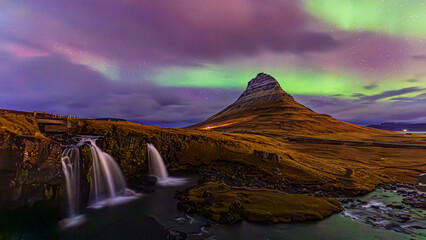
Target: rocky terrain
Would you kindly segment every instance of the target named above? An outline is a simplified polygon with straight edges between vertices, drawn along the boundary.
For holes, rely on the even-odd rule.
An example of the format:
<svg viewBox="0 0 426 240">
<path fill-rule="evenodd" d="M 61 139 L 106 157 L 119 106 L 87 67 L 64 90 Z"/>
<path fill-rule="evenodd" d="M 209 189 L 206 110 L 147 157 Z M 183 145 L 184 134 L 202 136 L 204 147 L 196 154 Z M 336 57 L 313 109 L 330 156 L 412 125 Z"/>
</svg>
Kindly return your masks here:
<svg viewBox="0 0 426 240">
<path fill-rule="evenodd" d="M 61 144 L 51 139 L 44 136 L 39 130 L 34 118 L 22 115 L 8 114 L 2 114 L 0 117 L 0 187 L 0 207 L 14 207 L 30 205 L 40 200 L 58 199 L 61 195 L 64 184 L 60 162 L 60 157 L 62 153 Z"/>
<path fill-rule="evenodd" d="M 216 182 L 207 182 L 200 186 L 188 190 L 177 195 L 180 200 L 178 207 L 189 214 L 193 213 L 197 213 L 221 223 L 236 223 L 245 220 L 256 222 L 271 222 L 275 223 L 280 222 L 302 221 L 309 220 L 319 220 L 334 213 L 340 212 L 342 208 L 338 200 L 334 198 L 317 197 L 308 195 L 298 194 L 287 194 L 281 191 L 267 189 L 263 189 L 243 187 L 231 187 L 225 184 Z"/>
<path fill-rule="evenodd" d="M 363 127 L 338 121 L 329 116 L 316 113 L 298 103 L 288 94 L 283 91 L 276 80 L 264 73 L 250 81 L 247 89 L 237 101 L 221 112 L 201 123 L 186 129 L 177 129 L 146 126 L 130 122 L 80 119 L 67 119 L 71 126 L 61 135 L 42 133 L 33 114 L 14 114 L 1 112 L 0 117 L 1 190 L 8 194 L 2 194 L 1 205 L 9 209 L 28 205 L 36 201 L 60 198 L 64 187 L 60 161 L 61 147 L 73 141 L 74 137 L 84 135 L 101 136 L 98 145 L 115 158 L 120 165 L 127 180 L 131 184 L 147 173 L 147 154 L 146 143 L 153 143 L 163 157 L 169 169 L 191 169 L 199 174 L 199 185 L 181 195 L 182 205 L 191 205 L 196 212 L 221 222 L 233 222 L 243 219 L 254 221 L 286 222 L 295 220 L 320 219 L 342 209 L 335 197 L 342 196 L 353 196 L 370 192 L 380 184 L 397 182 L 416 184 L 419 173 L 426 172 L 426 148 L 424 147 L 426 136 L 411 136 Z M 338 143 L 320 141 L 314 142 L 295 141 L 287 136 L 304 136 L 362 141 L 378 141 L 394 144 L 382 146 Z M 282 205 L 265 204 L 272 199 L 277 202 L 292 203 L 292 209 L 299 210 L 287 212 L 288 208 Z M 414 144 L 419 146 L 411 148 L 397 144 Z M 230 219 L 227 212 L 236 212 Z M 91 166 L 84 166 L 87 173 Z M 273 213 L 278 206 L 280 211 Z"/>
</svg>

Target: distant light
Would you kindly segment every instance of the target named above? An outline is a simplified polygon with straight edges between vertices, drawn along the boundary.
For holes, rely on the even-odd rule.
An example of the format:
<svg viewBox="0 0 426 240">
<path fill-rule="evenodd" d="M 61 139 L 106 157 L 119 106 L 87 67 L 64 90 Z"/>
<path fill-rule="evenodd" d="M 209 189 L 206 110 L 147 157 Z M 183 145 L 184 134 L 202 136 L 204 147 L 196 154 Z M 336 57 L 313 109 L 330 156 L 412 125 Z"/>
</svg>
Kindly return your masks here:
<svg viewBox="0 0 426 240">
<path fill-rule="evenodd" d="M 408 130 L 406 129 L 402 130 L 405 132 Z"/>
</svg>

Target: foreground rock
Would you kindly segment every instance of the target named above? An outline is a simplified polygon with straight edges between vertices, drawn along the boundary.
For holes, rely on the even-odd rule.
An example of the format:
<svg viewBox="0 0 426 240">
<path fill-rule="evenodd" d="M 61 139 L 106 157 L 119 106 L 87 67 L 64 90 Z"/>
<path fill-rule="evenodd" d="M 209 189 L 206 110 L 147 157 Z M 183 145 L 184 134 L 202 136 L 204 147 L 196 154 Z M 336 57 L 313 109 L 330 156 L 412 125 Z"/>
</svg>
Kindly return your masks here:
<svg viewBox="0 0 426 240">
<path fill-rule="evenodd" d="M 221 223 L 235 223 L 244 220 L 256 222 L 286 222 L 312 220 L 320 220 L 334 213 L 340 212 L 342 208 L 338 200 L 333 198 L 322 198 L 299 194 L 286 194 L 280 191 L 265 189 L 256 189 L 244 187 L 231 187 L 225 184 L 216 182 L 208 182 L 201 186 L 190 189 L 185 192 L 178 194 L 178 199 L 182 200 L 178 204 L 179 208 L 189 213 L 195 212 L 209 218 Z"/>
<path fill-rule="evenodd" d="M 29 116 L 1 113 L 0 116 L 0 212 L 9 208 L 31 205 L 38 201 L 43 200 L 56 199 L 60 197 L 63 189 L 63 182 L 60 158 L 62 151 L 60 144 L 42 135 L 37 126 L 35 119 Z"/>
<path fill-rule="evenodd" d="M 424 208 L 426 199 L 424 194 L 419 192 L 415 191 L 413 187 L 409 185 L 395 185 L 387 184 L 381 186 L 376 190 L 362 197 L 350 198 L 341 198 L 340 201 L 345 208 L 343 214 L 351 219 L 368 224 L 376 228 L 396 231 L 411 235 L 415 239 L 423 239 L 425 235 L 426 223 L 426 213 L 422 207 Z"/>
</svg>

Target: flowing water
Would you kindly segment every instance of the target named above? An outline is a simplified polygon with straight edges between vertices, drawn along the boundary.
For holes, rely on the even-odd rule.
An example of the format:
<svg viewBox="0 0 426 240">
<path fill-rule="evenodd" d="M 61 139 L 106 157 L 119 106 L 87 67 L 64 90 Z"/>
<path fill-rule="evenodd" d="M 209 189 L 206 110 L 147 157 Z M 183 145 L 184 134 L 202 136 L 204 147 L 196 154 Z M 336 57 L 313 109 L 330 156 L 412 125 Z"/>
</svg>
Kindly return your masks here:
<svg viewBox="0 0 426 240">
<path fill-rule="evenodd" d="M 80 183 L 79 179 L 80 175 L 79 173 L 80 169 L 80 153 L 78 147 L 71 147 L 73 148 L 68 148 L 64 150 L 61 160 L 63 171 L 65 177 L 68 208 L 69 217 L 75 217 L 79 212 L 79 203 Z"/>
<path fill-rule="evenodd" d="M 149 171 L 151 175 L 157 176 L 159 180 L 164 180 L 168 178 L 168 173 L 166 167 L 162 158 L 160 154 L 153 144 L 147 143 L 148 156 L 149 166 Z"/>
<path fill-rule="evenodd" d="M 149 173 L 154 176 L 158 177 L 158 184 L 164 186 L 176 186 L 180 185 L 185 184 L 186 180 L 185 178 L 179 178 L 169 177 L 166 166 L 165 167 L 164 161 L 161 156 L 160 154 L 153 144 L 147 143 L 148 158 L 149 166 Z"/>
<path fill-rule="evenodd" d="M 90 147 L 93 162 L 92 169 L 90 187 L 90 203 L 94 205 L 101 203 L 108 199 L 114 198 L 118 196 L 123 196 L 127 187 L 124 177 L 120 168 L 112 156 L 107 153 L 102 151 L 96 144 L 96 139 L 82 139 L 90 142 L 89 149 Z"/>
<path fill-rule="evenodd" d="M 92 137 L 83 138 L 75 145 L 70 146 L 64 150 L 61 160 L 66 183 L 66 187 L 68 210 L 68 218 L 61 220 L 61 227 L 64 228 L 84 223 L 86 220 L 85 216 L 81 214 L 80 204 L 81 200 L 80 191 L 80 161 L 80 147 L 86 144 L 90 149 L 92 160 L 92 166 L 90 178 L 90 186 L 89 201 L 90 207 L 99 208 L 108 205 L 120 203 L 130 200 L 129 195 L 133 195 L 132 191 L 127 189 L 127 185 L 121 170 L 119 166 L 111 155 L 101 150 L 96 144 L 96 138 Z"/>
<path fill-rule="evenodd" d="M 149 194 L 124 204 L 109 206 L 99 209 L 92 209 L 86 210 L 87 219 L 83 224 L 62 230 L 53 235 L 48 235 L 57 230 L 57 223 L 53 222 L 40 224 L 28 229 L 31 225 L 25 222 L 25 227 L 7 227 L 8 232 L 15 231 L 14 235 L 26 239 L 47 239 L 51 238 L 72 239 L 146 239 L 155 240 L 166 239 L 161 237 L 161 228 L 156 222 L 160 223 L 168 230 L 182 231 L 188 234 L 188 239 L 195 240 L 208 239 L 215 240 L 284 240 L 288 239 L 295 240 L 315 239 L 334 240 L 347 239 L 351 240 L 370 239 L 396 240 L 403 239 L 425 239 L 420 235 L 415 236 L 401 232 L 380 228 L 346 216 L 347 212 L 335 214 L 321 221 L 311 221 L 299 223 L 267 224 L 257 224 L 244 221 L 240 223 L 231 225 L 218 224 L 197 215 L 188 215 L 176 208 L 177 201 L 174 197 L 175 193 L 188 187 L 196 185 L 196 179 L 194 174 L 185 172 L 171 172 L 172 177 L 183 177 L 188 180 L 184 185 L 176 186 L 159 186 L 154 193 Z M 391 192 L 376 191 L 365 197 L 370 198 L 374 196 L 375 201 L 381 201 L 390 197 Z M 38 219 L 47 212 L 43 211 L 40 216 L 34 215 L 30 219 Z M 373 201 L 368 207 L 376 205 Z M 366 201 L 368 200 L 364 197 L 360 198 Z"/>
</svg>

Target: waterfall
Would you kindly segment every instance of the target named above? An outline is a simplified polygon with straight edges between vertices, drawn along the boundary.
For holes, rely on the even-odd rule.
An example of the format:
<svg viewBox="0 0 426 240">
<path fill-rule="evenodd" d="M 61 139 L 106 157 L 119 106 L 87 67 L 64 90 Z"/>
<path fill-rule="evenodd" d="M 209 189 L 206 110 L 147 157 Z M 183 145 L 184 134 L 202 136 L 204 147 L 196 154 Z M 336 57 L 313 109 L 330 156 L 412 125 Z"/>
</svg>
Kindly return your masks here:
<svg viewBox="0 0 426 240">
<path fill-rule="evenodd" d="M 149 171 L 150 175 L 155 175 L 158 179 L 158 184 L 162 186 L 176 186 L 184 184 L 188 181 L 184 178 L 179 178 L 169 177 L 168 174 L 167 169 L 162 158 L 160 154 L 153 144 L 149 143 L 147 143 L 148 157 L 149 167 Z"/>
<path fill-rule="evenodd" d="M 116 197 L 124 194 L 127 187 L 124 177 L 120 168 L 112 156 L 107 153 L 102 151 L 96 144 L 96 139 L 87 139 L 90 143 L 89 147 L 91 151 L 92 161 L 93 161 L 92 168 L 90 187 L 90 195 L 91 203 L 96 203 L 103 200 Z"/>
<path fill-rule="evenodd" d="M 75 145 L 70 146 L 63 151 L 61 161 L 66 184 L 66 190 L 68 206 L 68 212 L 70 219 L 78 215 L 80 211 L 80 153 L 79 148 L 85 144 L 89 143 L 88 146 L 90 150 L 92 159 L 92 168 L 90 178 L 90 187 L 89 200 L 90 204 L 95 205 L 106 200 L 114 199 L 117 200 L 121 196 L 135 195 L 132 191 L 128 189 L 121 169 L 112 156 L 101 150 L 96 144 L 96 139 L 92 137 L 88 138 L 83 138 Z"/>
<path fill-rule="evenodd" d="M 73 217 L 77 215 L 79 211 L 79 204 L 80 200 L 79 195 L 79 188 L 80 184 L 79 180 L 80 174 L 79 176 L 80 164 L 80 155 L 78 147 L 69 148 L 65 149 L 62 155 L 61 161 L 66 182 L 66 189 L 68 204 L 68 211 L 69 217 Z"/>
<path fill-rule="evenodd" d="M 66 183 L 66 191 L 67 197 L 69 218 L 62 219 L 59 225 L 63 228 L 77 225 L 86 221 L 85 216 L 81 214 L 81 210 L 79 205 L 80 201 L 80 171 L 80 153 L 79 148 L 87 143 L 90 150 L 92 159 L 92 166 L 90 178 L 90 186 L 89 199 L 90 207 L 98 208 L 107 205 L 113 205 L 127 202 L 136 198 L 131 196 L 137 195 L 132 190 L 128 189 L 121 169 L 112 156 L 103 151 L 97 146 L 95 137 L 86 137 L 80 139 L 78 143 L 70 146 L 63 151 L 61 161 Z"/>
<path fill-rule="evenodd" d="M 149 167 L 149 171 L 151 175 L 157 176 L 160 180 L 164 180 L 168 178 L 168 173 L 166 167 L 162 158 L 158 151 L 153 144 L 147 143 L 148 155 Z"/>
</svg>

